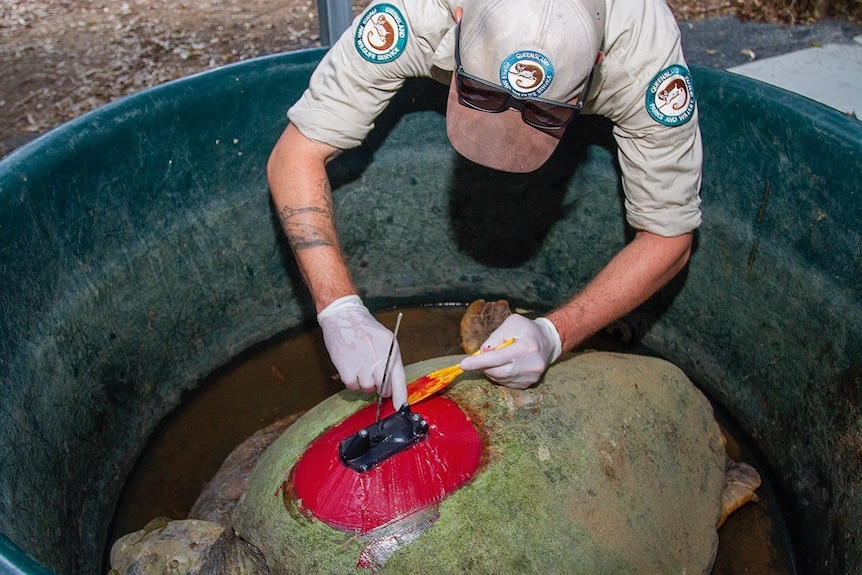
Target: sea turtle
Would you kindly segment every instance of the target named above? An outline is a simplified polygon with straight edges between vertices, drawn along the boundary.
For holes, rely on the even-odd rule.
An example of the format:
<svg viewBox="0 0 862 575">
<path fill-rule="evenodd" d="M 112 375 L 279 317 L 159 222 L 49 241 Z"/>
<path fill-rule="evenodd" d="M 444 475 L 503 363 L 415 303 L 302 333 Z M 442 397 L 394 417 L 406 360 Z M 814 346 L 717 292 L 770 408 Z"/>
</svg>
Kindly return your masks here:
<svg viewBox="0 0 862 575">
<path fill-rule="evenodd" d="M 162 554 L 162 567 L 147 571 L 158 563 L 152 542 L 169 537 L 170 524 L 158 523 L 118 541 L 112 553 L 113 573 L 345 573 L 365 567 L 385 573 L 442 572 L 643 573 L 666 572 L 709 573 L 717 545 L 716 524 L 723 519 L 726 458 L 723 438 L 707 401 L 678 368 L 660 359 L 624 354 L 593 352 L 565 355 L 547 374 L 541 385 L 525 391 L 493 385 L 476 373 L 465 374 L 444 393 L 470 420 L 483 440 L 480 468 L 465 486 L 414 512 L 368 528 L 335 526 L 318 516 L 290 489 L 292 474 L 318 440 L 367 404 L 367 397 L 343 390 L 292 422 L 286 421 L 260 432 L 233 453 L 207 488 L 187 521 L 208 522 L 221 533 L 214 544 L 199 539 L 187 555 Z M 408 376 L 415 377 L 459 360 L 450 356 L 408 366 Z M 417 480 L 404 478 L 391 491 L 406 490 Z M 321 491 L 339 488 L 325 483 L 321 475 Z M 368 501 L 365 508 L 380 506 L 380 501 Z M 413 408 L 423 414 L 422 402 Z"/>
</svg>

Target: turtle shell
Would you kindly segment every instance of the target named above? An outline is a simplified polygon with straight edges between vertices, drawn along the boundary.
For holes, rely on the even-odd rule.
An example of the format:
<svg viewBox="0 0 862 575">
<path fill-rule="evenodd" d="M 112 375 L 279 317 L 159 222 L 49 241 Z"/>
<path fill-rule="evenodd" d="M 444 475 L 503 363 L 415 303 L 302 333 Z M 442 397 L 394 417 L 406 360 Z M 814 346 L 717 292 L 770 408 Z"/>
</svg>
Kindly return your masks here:
<svg viewBox="0 0 862 575">
<path fill-rule="evenodd" d="M 368 566 L 382 573 L 709 573 L 717 547 L 716 522 L 720 516 L 725 460 L 722 437 L 708 402 L 680 369 L 661 359 L 633 355 L 592 352 L 563 356 L 534 388 L 520 391 L 493 385 L 477 373 L 466 373 L 447 388 L 446 397 L 457 404 L 483 439 L 482 464 L 471 481 L 423 509 L 396 518 L 364 533 L 331 525 L 303 509 L 302 502 L 290 499 L 290 477 L 298 461 L 325 433 L 368 405 L 368 396 L 344 391 L 325 400 L 300 418 L 263 454 L 232 517 L 235 531 L 264 554 L 273 573 L 346 573 Z M 408 377 L 415 377 L 458 361 L 457 357 L 445 357 L 408 366 Z M 406 465 L 393 467 L 399 490 L 417 484 Z M 374 510 L 384 503 L 372 498 L 364 503 Z M 327 489 L 327 477 L 320 477 L 320 490 Z"/>
</svg>

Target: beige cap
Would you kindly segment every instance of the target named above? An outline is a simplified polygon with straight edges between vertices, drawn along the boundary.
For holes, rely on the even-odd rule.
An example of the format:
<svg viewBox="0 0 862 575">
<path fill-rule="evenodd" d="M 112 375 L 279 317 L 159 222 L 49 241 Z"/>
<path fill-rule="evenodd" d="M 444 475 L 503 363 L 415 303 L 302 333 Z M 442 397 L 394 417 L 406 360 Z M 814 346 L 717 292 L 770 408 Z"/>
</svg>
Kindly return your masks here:
<svg viewBox="0 0 862 575">
<path fill-rule="evenodd" d="M 466 0 L 460 27 L 460 59 L 464 71 L 499 86 L 520 97 L 534 97 L 563 102 L 574 102 L 582 95 L 602 45 L 605 22 L 605 0 Z M 472 109 L 459 103 L 453 72 L 447 108 L 447 133 L 454 148 L 469 160 L 496 169 L 511 172 L 529 172 L 539 168 L 553 152 L 564 130 L 543 132 L 524 123 L 518 110 L 511 109 L 500 113 L 490 113 Z"/>
</svg>

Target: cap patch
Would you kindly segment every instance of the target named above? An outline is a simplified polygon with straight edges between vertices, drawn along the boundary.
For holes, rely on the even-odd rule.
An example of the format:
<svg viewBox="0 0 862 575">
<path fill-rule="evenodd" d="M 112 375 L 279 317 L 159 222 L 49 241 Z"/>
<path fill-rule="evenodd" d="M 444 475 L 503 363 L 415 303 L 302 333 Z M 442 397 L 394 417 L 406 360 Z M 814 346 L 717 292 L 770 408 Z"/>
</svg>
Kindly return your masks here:
<svg viewBox="0 0 862 575">
<path fill-rule="evenodd" d="M 646 108 L 650 115 L 659 123 L 669 127 L 680 126 L 689 121 L 694 114 L 696 101 L 693 86 L 693 82 L 689 71 L 686 67 L 679 65 L 673 65 L 658 73 L 651 82 L 646 94 Z"/>
<path fill-rule="evenodd" d="M 548 58 L 540 52 L 532 51 L 519 51 L 508 56 L 503 62 L 500 68 L 500 81 L 502 86 L 514 94 L 521 96 L 539 96 L 549 88 L 554 76 L 554 67 Z"/>
<path fill-rule="evenodd" d="M 407 29 L 404 18 L 398 8 L 388 3 L 382 3 L 370 7 L 361 20 L 355 31 L 355 46 L 362 57 L 366 60 L 373 63 L 384 63 L 392 61 L 399 57 L 403 52 L 407 42 Z"/>
</svg>

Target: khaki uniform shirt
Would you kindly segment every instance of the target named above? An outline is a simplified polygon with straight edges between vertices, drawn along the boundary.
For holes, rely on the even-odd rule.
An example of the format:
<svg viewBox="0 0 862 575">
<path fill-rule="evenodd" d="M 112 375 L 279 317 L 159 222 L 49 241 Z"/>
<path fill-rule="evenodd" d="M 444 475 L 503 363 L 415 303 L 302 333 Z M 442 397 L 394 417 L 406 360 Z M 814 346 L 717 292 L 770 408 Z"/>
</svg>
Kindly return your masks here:
<svg viewBox="0 0 862 575">
<path fill-rule="evenodd" d="M 603 44 L 604 60 L 597 66 L 591 92 L 582 113 L 603 115 L 613 122 L 624 191 L 627 220 L 633 227 L 671 238 L 699 227 L 701 220 L 699 189 L 701 180 L 702 152 L 695 96 L 681 47 L 679 29 L 664 0 L 607 0 L 606 28 Z M 431 77 L 448 84 L 454 65 L 454 11 L 457 5 L 469 10 L 470 0 L 376 0 L 327 52 L 312 76 L 307 90 L 288 112 L 289 120 L 308 138 L 343 150 L 358 146 L 372 129 L 374 121 L 408 77 Z M 375 13 L 384 10 L 400 18 L 394 47 L 384 55 L 371 53 L 362 37 Z"/>
</svg>

